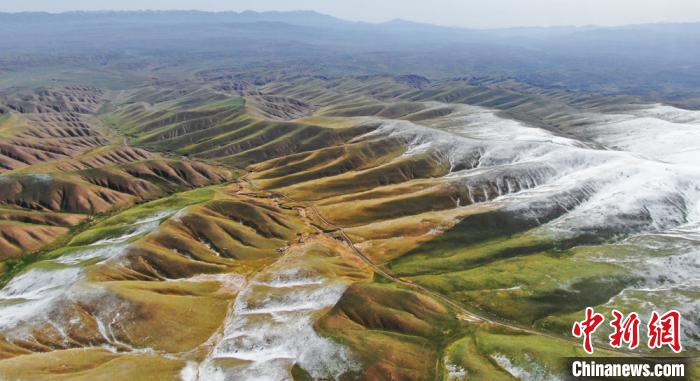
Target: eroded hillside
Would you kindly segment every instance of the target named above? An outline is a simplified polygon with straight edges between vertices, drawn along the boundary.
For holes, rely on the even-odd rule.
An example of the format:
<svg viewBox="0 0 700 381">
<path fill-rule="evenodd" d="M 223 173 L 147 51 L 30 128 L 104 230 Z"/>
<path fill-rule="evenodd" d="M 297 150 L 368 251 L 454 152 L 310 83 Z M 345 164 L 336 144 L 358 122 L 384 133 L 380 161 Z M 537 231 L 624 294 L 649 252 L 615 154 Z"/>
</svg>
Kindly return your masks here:
<svg viewBox="0 0 700 381">
<path fill-rule="evenodd" d="M 0 199 L 3 227 L 0 239 L 0 259 L 18 258 L 27 253 L 41 249 L 81 227 L 87 220 L 178 191 L 224 182 L 232 176 L 228 169 L 188 160 L 167 158 L 155 153 L 123 144 L 122 139 L 103 127 L 98 115 L 106 100 L 103 92 L 94 88 L 68 87 L 43 89 L 3 97 L 0 107 L 9 111 L 0 122 L 0 151 L 3 167 L 0 176 Z"/>
<path fill-rule="evenodd" d="M 684 306 L 684 346 L 692 356 L 700 349 L 697 278 L 700 174 L 694 162 L 700 149 L 700 114 L 629 98 L 546 90 L 507 81 L 430 80 L 419 76 L 313 77 L 284 77 L 257 84 L 220 72 L 203 72 L 191 79 L 150 84 L 118 91 L 76 87 L 35 91 L 3 97 L 0 130 L 4 173 L 0 174 L 0 243 L 6 283 L 0 294 L 0 374 L 10 379 L 180 379 L 184 380 L 305 379 L 552 379 L 564 372 L 560 356 L 582 355 L 579 342 L 570 339 L 570 326 L 587 306 L 640 312 Z M 603 355 L 614 354 L 599 335 Z"/>
</svg>

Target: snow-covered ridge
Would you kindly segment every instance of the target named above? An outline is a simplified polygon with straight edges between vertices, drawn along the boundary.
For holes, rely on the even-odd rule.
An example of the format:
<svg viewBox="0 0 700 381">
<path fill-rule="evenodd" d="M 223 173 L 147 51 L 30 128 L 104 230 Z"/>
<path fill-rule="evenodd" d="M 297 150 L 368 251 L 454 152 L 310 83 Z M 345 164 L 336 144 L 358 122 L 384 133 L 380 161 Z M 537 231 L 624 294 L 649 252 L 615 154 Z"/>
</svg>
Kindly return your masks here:
<svg viewBox="0 0 700 381">
<path fill-rule="evenodd" d="M 36 263 L 12 279 L 0 292 L 0 328 L 7 337 L 24 337 L 31 335 L 31 331 L 39 325 L 50 323 L 57 329 L 73 324 L 69 321 L 53 320 L 51 316 L 61 316 L 55 312 L 68 309 L 72 303 L 89 300 L 97 304 L 102 304 L 104 308 L 95 309 L 108 317 L 119 307 L 104 298 L 105 294 L 100 285 L 87 281 L 84 262 L 117 260 L 129 250 L 127 241 L 156 229 L 162 219 L 174 213 L 174 211 L 162 211 L 144 217 L 132 223 L 132 229 L 118 236 L 98 241 L 88 246 L 77 248 L 73 251 L 57 258 Z"/>
<path fill-rule="evenodd" d="M 296 254 L 290 253 L 254 277 L 238 295 L 224 325 L 223 335 L 205 361 L 196 368 L 188 367 L 183 370 L 182 380 L 204 380 L 221 381 L 244 380 L 282 380 L 291 379 L 291 369 L 296 363 L 315 379 L 337 379 L 346 372 L 359 370 L 359 366 L 348 349 L 332 340 L 319 336 L 312 327 L 318 313 L 335 305 L 347 287 L 342 283 L 322 276 L 295 259 Z"/>
<path fill-rule="evenodd" d="M 553 205 L 557 203 L 556 197 L 576 195 L 580 199 L 577 205 L 567 206 L 568 213 L 550 224 L 552 233 L 563 234 L 572 230 L 588 230 L 617 229 L 621 233 L 660 232 L 681 227 L 700 226 L 700 166 L 668 162 L 640 152 L 600 149 L 593 145 L 554 135 L 548 131 L 535 128 L 513 120 L 499 119 L 494 111 L 472 106 L 459 106 L 456 119 L 451 115 L 422 125 L 400 120 L 383 120 L 377 129 L 357 139 L 398 139 L 406 145 L 405 155 L 430 155 L 443 158 L 450 170 L 445 179 L 477 194 L 487 194 L 486 190 L 480 193 L 478 189 L 488 185 L 494 190 L 476 201 L 512 201 L 522 208 L 529 203 L 546 201 Z M 666 108 L 662 108 L 655 112 L 668 117 L 675 114 Z M 629 128 L 629 136 L 640 133 L 643 139 L 646 131 Z M 694 114 L 674 118 L 681 120 L 698 120 Z M 683 131 L 691 127 L 663 121 Z M 684 143 L 692 149 L 696 143 L 692 138 Z"/>
<path fill-rule="evenodd" d="M 632 152 L 648 158 L 677 164 L 696 165 L 700 162 L 700 111 L 685 110 L 662 104 L 654 104 L 647 107 L 630 110 L 612 114 L 590 113 L 583 113 L 579 116 L 584 123 L 573 131 L 580 137 L 594 141 L 612 149 Z"/>
<path fill-rule="evenodd" d="M 406 121 L 383 121 L 380 128 L 359 139 L 397 139 L 405 144 L 407 156 L 442 158 L 450 172 L 442 179 L 475 195 L 488 194 L 492 197 L 471 197 L 470 203 L 491 203 L 511 212 L 513 216 L 538 215 L 543 210 L 565 209 L 558 217 L 541 223 L 536 231 L 554 239 L 563 240 L 585 235 L 622 238 L 620 253 L 628 252 L 621 247 L 632 247 L 637 256 L 618 257 L 615 248 L 601 253 L 599 260 L 614 263 L 629 269 L 629 275 L 642 279 L 608 302 L 610 306 L 624 306 L 630 303 L 650 309 L 681 309 L 687 318 L 683 327 L 686 344 L 699 347 L 700 320 L 693 318 L 700 309 L 697 271 L 700 260 L 700 112 L 682 110 L 660 104 L 613 114 L 591 113 L 575 115 L 576 127 L 569 131 L 583 140 L 562 138 L 513 120 L 498 120 L 497 112 L 480 109 L 461 108 L 454 120 L 451 115 L 421 125 Z M 521 372 L 502 357 L 497 357 L 500 364 L 516 373 Z"/>
</svg>

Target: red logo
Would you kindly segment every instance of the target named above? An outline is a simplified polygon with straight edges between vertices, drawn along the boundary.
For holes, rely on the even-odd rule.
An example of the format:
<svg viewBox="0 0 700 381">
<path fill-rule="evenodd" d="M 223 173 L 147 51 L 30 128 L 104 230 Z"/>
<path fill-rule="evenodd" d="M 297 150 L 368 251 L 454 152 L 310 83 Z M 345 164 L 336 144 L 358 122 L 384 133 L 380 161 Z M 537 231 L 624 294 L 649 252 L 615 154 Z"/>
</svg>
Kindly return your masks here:
<svg viewBox="0 0 700 381">
<path fill-rule="evenodd" d="M 665 345 L 668 345 L 674 352 L 679 353 L 682 349 L 680 341 L 680 315 L 678 311 L 672 310 L 661 316 L 655 311 L 652 313 L 651 318 L 648 324 L 648 344 L 649 348 L 660 348 Z"/>
<path fill-rule="evenodd" d="M 580 322 L 575 322 L 571 333 L 576 337 L 583 337 L 583 349 L 589 354 L 593 354 L 592 335 L 601 323 L 605 320 L 602 314 L 596 313 L 589 306 L 586 310 L 586 319 Z"/>
<path fill-rule="evenodd" d="M 681 352 L 682 348 L 680 334 L 681 317 L 679 311 L 672 310 L 660 316 L 656 311 L 652 312 L 651 316 L 647 325 L 648 333 L 648 340 L 647 344 L 650 349 L 655 349 L 667 346 L 676 353 Z M 640 340 L 639 332 L 640 320 L 639 315 L 633 312 L 626 316 L 618 310 L 612 310 L 613 320 L 609 323 L 613 329 L 613 333 L 609 335 L 610 346 L 614 348 L 621 348 L 625 346 L 630 349 L 634 349 L 638 347 Z M 583 338 L 583 348 L 586 353 L 593 354 L 592 337 L 597 328 L 606 320 L 603 315 L 595 312 L 593 308 L 587 307 L 585 313 L 585 320 L 573 322 L 572 333 L 574 337 Z"/>
<path fill-rule="evenodd" d="M 609 324 L 613 327 L 614 331 L 609 337 L 610 341 L 610 345 L 614 348 L 621 348 L 623 343 L 627 343 L 629 349 L 635 349 L 639 344 L 639 330 L 640 320 L 637 313 L 631 313 L 623 320 L 624 315 L 620 312 L 616 310 L 611 311 L 615 319 Z"/>
</svg>

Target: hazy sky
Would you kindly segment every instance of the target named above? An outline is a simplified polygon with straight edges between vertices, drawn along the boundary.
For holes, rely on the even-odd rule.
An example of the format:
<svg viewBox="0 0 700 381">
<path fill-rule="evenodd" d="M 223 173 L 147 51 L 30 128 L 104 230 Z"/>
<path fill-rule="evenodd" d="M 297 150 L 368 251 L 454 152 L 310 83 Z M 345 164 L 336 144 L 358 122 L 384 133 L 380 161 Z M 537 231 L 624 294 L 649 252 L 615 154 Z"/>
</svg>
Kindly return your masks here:
<svg viewBox="0 0 700 381">
<path fill-rule="evenodd" d="M 58 12 L 72 10 L 121 10 L 144 9 L 196 9 L 213 11 L 272 10 L 313 10 L 346 19 L 379 22 L 398 18 L 429 23 L 454 26 L 479 27 L 574 25 L 615 25 L 656 22 L 700 21 L 700 0 L 408 0 L 195 0 L 17 0 L 0 0 L 0 11 L 41 11 Z"/>
</svg>

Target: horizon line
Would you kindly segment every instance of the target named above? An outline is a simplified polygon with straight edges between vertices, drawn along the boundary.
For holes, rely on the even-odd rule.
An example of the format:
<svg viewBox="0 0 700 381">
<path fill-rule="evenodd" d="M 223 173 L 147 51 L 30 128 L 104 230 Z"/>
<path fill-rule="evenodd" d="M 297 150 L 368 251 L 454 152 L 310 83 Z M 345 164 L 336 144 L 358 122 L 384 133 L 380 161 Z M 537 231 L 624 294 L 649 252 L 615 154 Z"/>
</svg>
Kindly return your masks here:
<svg viewBox="0 0 700 381">
<path fill-rule="evenodd" d="M 331 18 L 343 22 L 360 24 L 381 25 L 388 24 L 394 22 L 404 22 L 427 26 L 456 29 L 471 30 L 493 30 L 526 29 L 587 28 L 614 28 L 638 26 L 653 25 L 673 25 L 696 24 L 700 23 L 700 20 L 694 21 L 659 21 L 624 24 L 570 24 L 536 25 L 497 26 L 489 27 L 467 26 L 438 24 L 401 18 L 395 18 L 382 21 L 352 20 L 309 9 L 287 10 L 275 10 L 259 11 L 248 9 L 239 11 L 235 10 L 213 10 L 191 9 L 157 9 L 148 8 L 144 9 L 114 9 L 82 10 L 78 9 L 59 11 L 12 11 L 0 10 L 0 14 L 12 15 L 33 14 L 59 15 L 81 13 L 93 14 L 106 13 L 135 13 L 160 12 L 164 13 L 171 12 L 195 12 L 207 14 L 222 14 L 231 13 L 236 14 L 253 13 L 257 14 L 274 13 L 310 13 Z"/>
</svg>

